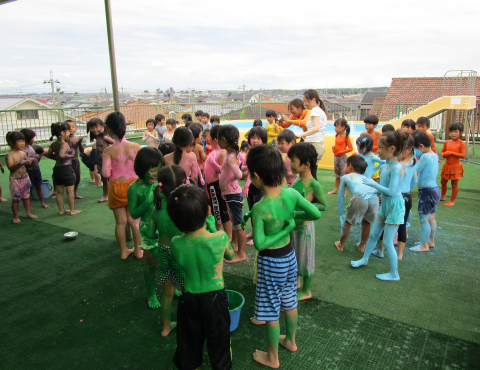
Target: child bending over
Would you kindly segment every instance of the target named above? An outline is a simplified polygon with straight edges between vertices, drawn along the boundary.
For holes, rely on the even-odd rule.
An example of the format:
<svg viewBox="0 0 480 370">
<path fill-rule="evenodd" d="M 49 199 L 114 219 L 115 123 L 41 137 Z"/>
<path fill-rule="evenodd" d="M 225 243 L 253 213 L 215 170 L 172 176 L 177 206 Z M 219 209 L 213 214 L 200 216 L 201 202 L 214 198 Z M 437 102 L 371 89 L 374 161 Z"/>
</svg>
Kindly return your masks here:
<svg viewBox="0 0 480 370">
<path fill-rule="evenodd" d="M 297 263 L 294 251 L 290 242 L 290 233 L 295 227 L 295 219 L 307 221 L 317 220 L 321 217 L 320 211 L 297 191 L 293 189 L 285 189 L 280 187 L 286 174 L 286 168 L 280 152 L 269 146 L 262 145 L 251 148 L 247 160 L 247 164 L 252 184 L 264 191 L 264 197 L 243 217 L 242 226 L 251 215 L 253 224 L 254 241 L 255 248 L 259 251 L 258 262 L 258 274 L 255 301 L 255 321 L 267 321 L 266 328 L 268 352 L 256 350 L 253 354 L 254 360 L 266 366 L 273 368 L 279 368 L 278 347 L 279 343 L 291 352 L 297 351 L 297 346 L 295 342 L 295 335 L 298 317 L 296 289 L 297 277 Z M 281 309 L 285 312 L 286 335 L 280 335 L 279 317 Z"/>
<path fill-rule="evenodd" d="M 293 145 L 289 150 L 287 155 L 291 161 L 291 168 L 293 173 L 300 175 L 290 187 L 297 191 L 306 199 L 312 203 L 318 203 L 317 208 L 323 212 L 326 208 L 326 199 L 321 186 L 316 179 L 316 164 L 317 153 L 315 147 L 309 143 L 304 142 Z M 314 222 L 295 219 L 295 228 L 291 231 L 290 238 L 291 243 L 296 255 L 298 268 L 297 297 L 298 301 L 312 298 L 312 294 L 310 289 L 313 275 L 315 268 L 315 229 Z M 303 277 L 303 282 L 300 289 L 300 277 Z"/>
<path fill-rule="evenodd" d="M 184 290 L 178 302 L 177 317 L 177 349 L 173 360 L 176 366 L 181 369 L 198 369 L 203 363 L 203 348 L 206 339 L 211 369 L 231 369 L 232 365 L 230 347 L 230 320 L 227 295 L 224 288 L 223 269 L 224 260 L 232 260 L 234 253 L 226 234 L 222 231 L 211 233 L 207 231 L 206 222 L 209 211 L 208 199 L 204 191 L 196 186 L 188 185 L 182 185 L 175 189 L 168 198 L 167 208 L 168 216 L 176 227 L 183 235 L 173 237 L 171 241 L 171 254 L 180 267 L 185 271 Z M 211 224 L 210 231 L 215 231 L 215 227 Z M 215 221 L 210 217 L 210 224 Z"/>
<path fill-rule="evenodd" d="M 289 129 L 283 129 L 278 136 L 278 150 L 282 153 L 286 155 L 284 159 L 287 171 L 286 178 L 287 185 L 290 187 L 295 180 L 296 175 L 292 173 L 291 164 L 291 160 L 287 155 L 289 150 L 296 142 L 296 137 L 294 133 Z"/>
<path fill-rule="evenodd" d="M 6 164 L 10 172 L 9 183 L 12 201 L 13 223 L 17 224 L 21 222 L 19 215 L 19 205 L 20 199 L 22 199 L 27 218 L 36 219 L 38 216 L 31 214 L 31 208 L 30 193 L 31 183 L 25 166 L 32 164 L 32 159 L 27 157 L 27 155 L 23 150 L 25 143 L 25 136 L 20 132 L 13 131 L 7 133 L 6 140 L 11 149 L 6 156 Z"/>
<path fill-rule="evenodd" d="M 350 131 L 350 127 L 345 118 L 339 118 L 334 123 L 336 135 L 335 140 L 335 144 L 332 148 L 334 155 L 334 167 L 335 185 L 333 190 L 327 193 L 330 194 L 338 194 L 338 187 L 340 183 L 340 180 L 343 175 L 347 157 L 347 153 L 351 152 L 353 148 L 349 135 Z"/>
</svg>

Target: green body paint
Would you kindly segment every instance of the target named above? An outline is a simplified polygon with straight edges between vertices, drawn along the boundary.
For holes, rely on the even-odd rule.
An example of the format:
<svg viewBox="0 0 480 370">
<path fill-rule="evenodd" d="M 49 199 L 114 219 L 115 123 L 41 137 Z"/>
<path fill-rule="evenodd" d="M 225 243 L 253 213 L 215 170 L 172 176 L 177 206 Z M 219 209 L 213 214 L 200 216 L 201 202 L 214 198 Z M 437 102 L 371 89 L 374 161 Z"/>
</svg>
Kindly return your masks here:
<svg viewBox="0 0 480 370">
<path fill-rule="evenodd" d="M 305 179 L 299 177 L 292 183 L 291 188 L 297 191 L 307 200 L 311 202 L 315 199 L 318 203 L 315 204 L 318 210 L 322 211 L 326 210 L 326 206 L 327 202 L 321 186 L 310 174 L 310 177 Z M 306 221 L 298 217 L 301 217 L 301 213 L 296 213 L 295 221 L 296 227 L 306 225 L 310 221 Z"/>
</svg>

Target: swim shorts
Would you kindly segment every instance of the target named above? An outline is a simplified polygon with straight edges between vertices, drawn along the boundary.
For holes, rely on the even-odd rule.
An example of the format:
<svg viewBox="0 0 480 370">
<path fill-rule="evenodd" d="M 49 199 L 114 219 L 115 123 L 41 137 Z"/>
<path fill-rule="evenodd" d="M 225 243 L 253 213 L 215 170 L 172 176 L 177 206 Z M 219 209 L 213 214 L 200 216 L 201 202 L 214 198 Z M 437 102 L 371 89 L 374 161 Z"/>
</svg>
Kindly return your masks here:
<svg viewBox="0 0 480 370">
<path fill-rule="evenodd" d="M 127 193 L 129 185 L 135 181 L 136 179 L 131 180 L 126 182 L 119 182 L 116 180 L 110 178 L 108 186 L 108 207 L 111 209 L 119 208 L 128 206 L 128 202 Z"/>
<path fill-rule="evenodd" d="M 232 222 L 233 227 L 240 225 L 242 220 L 243 214 L 243 193 L 237 193 L 235 194 L 228 194 L 223 196 L 227 206 L 230 218 Z"/>
<path fill-rule="evenodd" d="M 298 276 L 307 277 L 312 275 L 315 270 L 315 230 L 314 223 L 313 221 L 304 226 L 300 226 L 293 229 L 290 234 L 290 238 L 292 246 L 295 252 L 297 262 Z"/>
<path fill-rule="evenodd" d="M 170 247 L 158 244 L 159 249 L 158 258 L 158 269 L 157 269 L 161 282 L 166 282 L 164 281 L 170 280 L 180 285 L 184 285 L 185 274 L 183 270 L 179 264 L 172 258 L 171 253 Z"/>
<path fill-rule="evenodd" d="M 218 180 L 207 185 L 211 209 L 211 212 L 215 218 L 216 224 L 222 224 L 230 221 L 230 217 L 229 217 L 227 205 L 225 201 L 222 196 Z"/>
<path fill-rule="evenodd" d="M 28 175 L 30 179 L 31 184 L 34 186 L 41 186 L 43 183 L 43 181 L 40 168 L 35 170 L 27 170 Z"/>
<path fill-rule="evenodd" d="M 385 219 L 385 223 L 391 225 L 399 225 L 403 224 L 404 220 L 405 210 L 405 203 L 402 195 L 392 197 L 388 197 L 383 194 L 381 205 L 377 215 Z"/>
<path fill-rule="evenodd" d="M 340 156 L 334 156 L 334 175 L 336 178 L 340 178 L 344 175 L 344 171 L 347 159 L 347 155 L 345 154 L 344 154 Z"/>
<path fill-rule="evenodd" d="M 18 201 L 21 199 L 27 199 L 30 197 L 30 193 L 31 183 L 28 175 L 21 178 L 9 177 L 9 187 L 11 195 L 12 200 Z"/>
<path fill-rule="evenodd" d="M 69 165 L 59 166 L 54 166 L 52 176 L 53 181 L 54 185 L 59 186 L 66 186 L 64 187 L 74 186 L 75 184 L 76 179 L 74 171 L 71 164 L 67 164 Z"/>
<path fill-rule="evenodd" d="M 377 196 L 375 196 L 367 200 L 363 199 L 362 197 L 358 197 L 354 195 L 351 199 L 347 208 L 346 215 L 346 221 L 352 225 L 356 225 L 358 219 L 363 218 L 371 224 L 374 222 L 379 208 L 379 200 Z"/>
<path fill-rule="evenodd" d="M 436 213 L 436 207 L 440 200 L 441 195 L 438 186 L 426 188 L 420 188 L 419 191 L 418 208 L 418 212 L 424 214 L 431 214 Z"/>
</svg>

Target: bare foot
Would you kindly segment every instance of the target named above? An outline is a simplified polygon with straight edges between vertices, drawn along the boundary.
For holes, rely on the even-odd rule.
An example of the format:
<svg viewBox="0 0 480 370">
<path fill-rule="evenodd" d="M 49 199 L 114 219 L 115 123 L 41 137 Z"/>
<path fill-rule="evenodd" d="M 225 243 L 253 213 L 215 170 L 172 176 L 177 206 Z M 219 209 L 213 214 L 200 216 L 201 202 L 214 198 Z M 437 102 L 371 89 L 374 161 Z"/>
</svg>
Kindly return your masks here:
<svg viewBox="0 0 480 370">
<path fill-rule="evenodd" d="M 102 203 L 108 201 L 108 197 L 102 197 L 102 198 L 97 200 L 98 203 Z"/>
<path fill-rule="evenodd" d="M 102 187 L 103 186 L 103 182 L 100 182 L 96 184 L 98 187 Z"/>
<path fill-rule="evenodd" d="M 365 249 L 365 245 L 360 243 L 359 244 L 358 242 L 357 247 L 358 252 L 363 253 L 364 253 Z"/>
<path fill-rule="evenodd" d="M 51 208 L 50 207 L 50 206 L 44 203 L 40 205 L 45 209 Z"/>
<path fill-rule="evenodd" d="M 250 322 L 255 325 L 258 326 L 265 325 L 266 323 L 266 321 L 260 320 L 256 320 L 256 319 L 252 317 L 251 319 L 250 317 Z"/>
<path fill-rule="evenodd" d="M 126 252 L 121 251 L 121 259 L 125 259 L 128 258 L 129 255 L 133 253 L 134 249 L 133 248 L 131 249 L 127 249 Z"/>
<path fill-rule="evenodd" d="M 36 210 L 32 207 L 31 206 L 30 212 L 34 212 Z"/>
<path fill-rule="evenodd" d="M 72 216 L 83 212 L 80 210 L 73 210 L 75 211 L 70 211 L 70 215 L 72 215 Z"/>
<path fill-rule="evenodd" d="M 21 222 L 20 218 L 14 218 L 13 221 L 14 225 L 15 224 L 21 223 Z"/>
<path fill-rule="evenodd" d="M 337 241 L 334 243 L 336 248 L 337 248 L 337 250 L 342 252 L 344 250 L 343 247 L 341 247 L 340 241 Z"/>
<path fill-rule="evenodd" d="M 454 206 L 455 204 L 455 202 L 449 201 L 449 202 L 442 204 L 445 206 Z"/>
<path fill-rule="evenodd" d="M 429 251 L 429 247 L 422 244 L 416 246 L 409 248 L 409 249 L 414 252 L 424 252 Z"/>
<path fill-rule="evenodd" d="M 301 292 L 297 292 L 297 301 L 307 300 L 312 298 L 312 294 L 311 291 L 309 295 L 305 294 L 304 293 L 300 291 Z"/>
<path fill-rule="evenodd" d="M 435 247 L 435 243 L 433 242 L 434 243 L 430 242 L 429 244 L 429 248 L 434 248 Z"/>
<path fill-rule="evenodd" d="M 26 217 L 30 219 L 36 219 L 39 217 L 36 215 L 34 215 L 30 213 L 28 213 L 27 215 L 26 213 Z"/>
<path fill-rule="evenodd" d="M 60 210 L 59 215 L 63 215 L 70 212 L 70 210 L 65 210 L 64 208 L 63 212 L 61 211 Z"/>
<path fill-rule="evenodd" d="M 445 201 L 446 200 L 446 196 L 444 196 L 440 198 L 440 201 Z"/>
<path fill-rule="evenodd" d="M 0 198 L 0 202 L 7 202 L 7 199 L 3 198 Z"/>
<path fill-rule="evenodd" d="M 143 250 L 139 248 L 137 249 L 139 250 L 134 250 L 134 256 L 138 259 L 142 259 L 143 257 Z"/>
<path fill-rule="evenodd" d="M 402 260 L 403 256 L 404 255 L 399 255 L 398 258 L 398 260 Z"/>
<path fill-rule="evenodd" d="M 301 284 L 300 281 L 297 281 L 297 290 L 301 288 Z"/>
<path fill-rule="evenodd" d="M 90 179 L 91 184 L 92 183 L 95 183 L 96 182 L 95 179 Z"/>
<path fill-rule="evenodd" d="M 254 244 L 253 238 L 252 240 L 251 240 L 245 244 L 248 245 L 253 246 Z"/>
<path fill-rule="evenodd" d="M 248 238 L 252 238 L 253 237 L 253 233 L 250 233 L 246 235 L 247 240 Z"/>
<path fill-rule="evenodd" d="M 246 256 L 247 255 L 241 256 L 238 254 L 236 252 L 232 260 L 230 261 L 225 260 L 225 262 L 230 264 L 233 263 L 241 262 L 246 260 Z"/>
<path fill-rule="evenodd" d="M 338 190 L 336 189 L 333 190 L 327 193 L 329 195 L 334 194 L 338 194 Z"/>
<path fill-rule="evenodd" d="M 83 196 L 75 195 L 75 199 L 83 199 Z"/>
<path fill-rule="evenodd" d="M 253 354 L 253 359 L 257 362 L 263 365 L 271 368 L 275 368 L 275 369 L 279 367 L 279 365 L 278 356 L 275 360 L 271 360 L 268 355 L 268 353 L 262 351 L 256 350 Z"/>
<path fill-rule="evenodd" d="M 149 296 L 148 299 L 148 304 L 149 308 L 154 309 L 160 308 L 161 306 L 160 302 L 159 302 L 157 297 L 156 294 L 152 296 Z"/>
<path fill-rule="evenodd" d="M 285 348 L 292 352 L 296 352 L 297 351 L 297 347 L 295 342 L 289 341 L 285 341 L 286 336 L 284 335 L 280 335 L 279 340 L 279 344 Z"/>
<path fill-rule="evenodd" d="M 172 330 L 177 326 L 176 322 L 171 322 L 169 326 L 168 327 L 164 327 L 161 333 L 162 338 L 163 337 L 167 337 Z"/>
</svg>

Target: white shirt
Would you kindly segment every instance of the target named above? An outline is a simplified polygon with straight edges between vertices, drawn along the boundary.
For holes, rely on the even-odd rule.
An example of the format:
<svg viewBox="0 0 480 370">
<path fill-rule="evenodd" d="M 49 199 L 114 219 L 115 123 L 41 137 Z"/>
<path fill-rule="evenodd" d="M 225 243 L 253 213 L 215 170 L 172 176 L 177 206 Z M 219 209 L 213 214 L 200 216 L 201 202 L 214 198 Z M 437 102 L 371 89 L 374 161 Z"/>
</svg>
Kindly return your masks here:
<svg viewBox="0 0 480 370">
<path fill-rule="evenodd" d="M 325 132 L 326 134 L 327 121 L 327 117 L 325 113 L 322 109 L 317 106 L 312 109 L 308 120 L 306 126 L 308 131 L 313 128 L 313 117 L 320 117 L 320 122 L 319 131 L 306 137 L 304 142 L 324 142 Z"/>
</svg>

